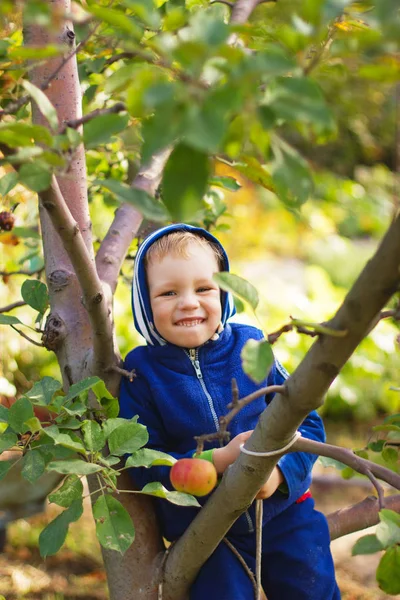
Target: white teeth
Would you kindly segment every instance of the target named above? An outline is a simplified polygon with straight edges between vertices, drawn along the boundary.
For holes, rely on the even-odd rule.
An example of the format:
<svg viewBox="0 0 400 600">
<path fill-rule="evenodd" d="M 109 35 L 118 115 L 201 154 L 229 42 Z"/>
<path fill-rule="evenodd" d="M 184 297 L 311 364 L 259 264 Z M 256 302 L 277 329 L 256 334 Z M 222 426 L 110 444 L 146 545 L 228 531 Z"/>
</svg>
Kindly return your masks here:
<svg viewBox="0 0 400 600">
<path fill-rule="evenodd" d="M 193 321 L 186 321 L 177 323 L 178 326 L 188 327 L 192 327 L 202 323 L 202 320 L 197 320 Z"/>
</svg>

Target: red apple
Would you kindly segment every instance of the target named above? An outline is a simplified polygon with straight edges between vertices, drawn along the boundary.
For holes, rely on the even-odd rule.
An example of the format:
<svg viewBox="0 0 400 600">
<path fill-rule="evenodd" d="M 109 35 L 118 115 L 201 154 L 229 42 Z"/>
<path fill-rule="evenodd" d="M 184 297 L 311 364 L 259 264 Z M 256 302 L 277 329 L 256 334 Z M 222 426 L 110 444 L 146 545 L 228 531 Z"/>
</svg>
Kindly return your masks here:
<svg viewBox="0 0 400 600">
<path fill-rule="evenodd" d="M 184 492 L 197 496 L 204 496 L 210 493 L 217 483 L 217 473 L 213 464 L 207 460 L 196 458 L 185 458 L 177 461 L 170 470 L 170 479 L 173 486 L 177 491 Z"/>
</svg>

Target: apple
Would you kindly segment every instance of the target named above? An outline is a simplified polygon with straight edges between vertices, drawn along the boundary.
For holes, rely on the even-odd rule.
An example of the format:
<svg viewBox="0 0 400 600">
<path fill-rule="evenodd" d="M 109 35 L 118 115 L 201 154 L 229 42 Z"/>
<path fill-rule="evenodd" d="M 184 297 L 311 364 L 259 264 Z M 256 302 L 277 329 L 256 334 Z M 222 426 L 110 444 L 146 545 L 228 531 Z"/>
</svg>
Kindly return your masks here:
<svg viewBox="0 0 400 600">
<path fill-rule="evenodd" d="M 185 458 L 177 461 L 172 467 L 170 473 L 170 480 L 175 490 L 188 493 L 197 496 L 204 496 L 210 493 L 217 483 L 217 473 L 213 464 L 209 461 L 198 458 Z"/>
</svg>

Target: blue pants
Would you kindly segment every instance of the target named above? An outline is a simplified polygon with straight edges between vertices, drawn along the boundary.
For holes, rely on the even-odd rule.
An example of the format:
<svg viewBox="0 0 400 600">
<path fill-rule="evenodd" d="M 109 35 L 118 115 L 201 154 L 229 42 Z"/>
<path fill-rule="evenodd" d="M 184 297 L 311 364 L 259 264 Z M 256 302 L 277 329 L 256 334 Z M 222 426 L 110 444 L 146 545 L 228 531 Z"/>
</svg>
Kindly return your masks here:
<svg viewBox="0 0 400 600">
<path fill-rule="evenodd" d="M 314 509 L 314 502 L 311 497 L 298 504 L 294 504 L 263 526 L 261 573 L 263 588 L 269 600 L 340 600 L 340 593 L 335 580 L 334 567 L 329 545 L 330 541 L 327 522 L 324 516 Z M 190 591 L 190 600 L 253 600 L 255 596 L 252 582 L 239 560 L 225 542 L 221 542 L 212 555 L 202 567 Z M 227 537 L 241 555 L 254 574 L 255 572 L 255 534 L 243 536 Z"/>
</svg>

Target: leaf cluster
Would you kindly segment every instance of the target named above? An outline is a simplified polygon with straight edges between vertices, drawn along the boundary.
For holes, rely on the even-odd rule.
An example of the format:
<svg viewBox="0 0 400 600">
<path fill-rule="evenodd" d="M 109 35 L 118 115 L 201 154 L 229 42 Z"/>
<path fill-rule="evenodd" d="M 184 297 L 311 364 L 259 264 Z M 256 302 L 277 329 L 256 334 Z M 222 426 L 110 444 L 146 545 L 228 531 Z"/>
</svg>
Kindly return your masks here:
<svg viewBox="0 0 400 600">
<path fill-rule="evenodd" d="M 64 542 L 70 524 L 82 516 L 84 487 L 81 480 L 83 476 L 95 475 L 98 482 L 98 497 L 92 506 L 98 539 L 104 547 L 124 553 L 133 541 L 135 529 L 127 511 L 113 495 L 118 489 L 118 476 L 122 469 L 158 465 L 172 466 L 176 461 L 173 457 L 161 452 L 144 448 L 148 440 L 147 428 L 137 422 L 137 417 L 126 419 L 118 417 L 119 408 L 118 400 L 109 393 L 103 381 L 97 377 L 90 377 L 71 386 L 66 394 L 62 391 L 60 382 L 50 377 L 44 377 L 9 408 L 0 405 L 0 454 L 6 451 L 16 451 L 6 455 L 8 459 L 0 461 L 0 479 L 5 478 L 9 470 L 19 465 L 22 477 L 33 484 L 37 484 L 46 471 L 60 474 L 64 480 L 60 488 L 49 495 L 49 500 L 65 509 L 42 532 L 39 539 L 40 552 L 43 557 L 56 553 Z M 154 482 L 135 492 L 164 498 L 176 504 L 187 506 L 198 506 L 197 499 L 184 493 L 166 490 L 160 483 Z M 124 467 L 121 462 L 125 455 L 129 455 Z M 89 395 L 95 398 L 95 402 L 89 400 Z"/>
</svg>

